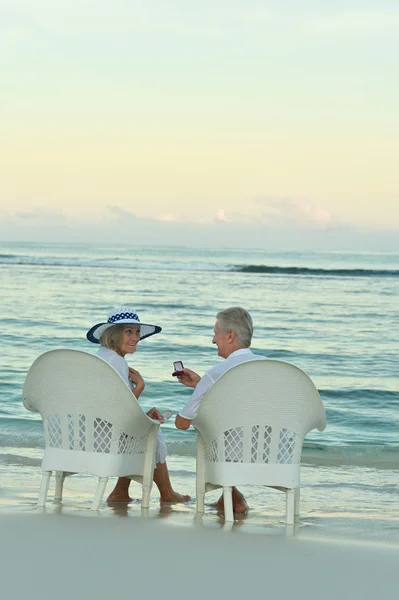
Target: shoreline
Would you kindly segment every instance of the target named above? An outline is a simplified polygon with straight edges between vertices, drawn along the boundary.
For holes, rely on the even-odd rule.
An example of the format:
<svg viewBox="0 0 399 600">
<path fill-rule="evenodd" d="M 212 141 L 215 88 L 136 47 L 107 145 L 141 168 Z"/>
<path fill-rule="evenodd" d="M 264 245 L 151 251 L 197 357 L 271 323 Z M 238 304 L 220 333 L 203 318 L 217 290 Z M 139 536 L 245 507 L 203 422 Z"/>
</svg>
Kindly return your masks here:
<svg viewBox="0 0 399 600">
<path fill-rule="evenodd" d="M 381 478 L 375 481 L 376 491 L 367 496 L 367 487 L 370 476 L 368 470 L 354 469 L 309 468 L 303 467 L 301 471 L 301 510 L 300 523 L 294 527 L 295 538 L 304 539 L 317 538 L 364 543 L 385 543 L 399 546 L 399 517 L 396 480 L 390 483 L 385 479 L 387 472 L 375 473 Z M 37 514 L 36 505 L 42 471 L 39 466 L 0 464 L 0 519 L 11 514 L 19 516 Z M 192 457 L 167 456 L 173 486 L 177 491 L 190 494 L 193 498 L 188 504 L 160 505 L 158 491 L 155 484 L 152 489 L 150 507 L 147 517 L 151 520 L 166 520 L 178 528 L 192 527 L 197 518 L 195 510 L 195 463 Z M 285 494 L 269 488 L 245 487 L 241 489 L 246 496 L 250 509 L 247 515 L 236 520 L 233 529 L 267 536 L 280 537 L 285 535 Z M 45 512 L 51 515 L 59 513 L 63 516 L 93 517 L 93 512 L 89 510 L 96 486 L 96 477 L 87 475 L 74 475 L 66 479 L 62 506 L 53 503 L 55 477 L 51 479 L 47 506 Z M 103 500 L 99 514 L 101 518 L 124 517 L 137 521 L 142 516 L 140 503 L 141 487 L 133 481 L 129 490 L 134 502 L 110 508 Z M 223 516 L 210 506 L 206 506 L 203 522 L 207 528 L 221 528 L 224 523 Z M 208 505 L 219 497 L 220 491 L 216 490 L 205 497 Z M 109 494 L 116 480 L 110 477 L 104 498 Z M 390 480 L 398 473 L 391 472 Z"/>
</svg>

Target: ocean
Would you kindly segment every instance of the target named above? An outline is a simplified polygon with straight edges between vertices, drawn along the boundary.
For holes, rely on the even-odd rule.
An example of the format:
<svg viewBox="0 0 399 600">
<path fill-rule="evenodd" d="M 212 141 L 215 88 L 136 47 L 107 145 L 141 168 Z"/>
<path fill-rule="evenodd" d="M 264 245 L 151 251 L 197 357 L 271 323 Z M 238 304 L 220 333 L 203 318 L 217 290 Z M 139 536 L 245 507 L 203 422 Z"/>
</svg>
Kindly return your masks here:
<svg viewBox="0 0 399 600">
<path fill-rule="evenodd" d="M 399 387 L 398 383 L 399 329 L 398 303 L 399 291 L 399 254 L 318 252 L 277 252 L 262 250 L 172 247 L 145 247 L 112 245 L 0 243 L 0 282 L 2 294 L 0 376 L 0 459 L 3 470 L 39 468 L 43 443 L 41 418 L 24 410 L 21 399 L 24 380 L 29 367 L 39 354 L 54 348 L 73 348 L 94 352 L 98 349 L 86 340 L 85 333 L 93 325 L 104 320 L 110 307 L 127 304 L 135 307 L 142 321 L 161 325 L 163 333 L 141 342 L 137 353 L 127 359 L 144 377 L 146 388 L 140 400 L 144 408 L 156 407 L 177 412 L 191 393 L 171 376 L 174 360 L 182 360 L 185 365 L 202 374 L 219 360 L 212 338 L 216 312 L 229 306 L 242 305 L 252 314 L 255 331 L 252 346 L 254 352 L 293 363 L 308 373 L 319 390 L 327 415 L 327 430 L 309 434 L 304 444 L 302 478 L 309 515 L 341 510 L 347 513 L 362 506 L 371 518 L 377 514 L 389 520 L 398 508 L 399 428 Z M 172 474 L 184 483 L 185 473 L 194 474 L 195 431 L 177 431 L 172 420 L 163 426 L 173 466 Z M 251 497 L 259 514 L 263 512 L 261 494 L 255 491 Z"/>
</svg>

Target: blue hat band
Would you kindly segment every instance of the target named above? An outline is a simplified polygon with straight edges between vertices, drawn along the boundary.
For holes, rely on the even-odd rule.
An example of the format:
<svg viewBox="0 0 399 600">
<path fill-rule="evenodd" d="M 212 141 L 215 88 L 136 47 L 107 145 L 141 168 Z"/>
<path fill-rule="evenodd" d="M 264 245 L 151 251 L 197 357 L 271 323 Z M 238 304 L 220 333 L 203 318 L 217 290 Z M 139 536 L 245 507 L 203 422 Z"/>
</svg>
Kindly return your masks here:
<svg viewBox="0 0 399 600">
<path fill-rule="evenodd" d="M 133 313 L 123 312 L 125 313 L 121 313 L 113 315 L 108 319 L 108 323 L 113 323 L 120 320 L 127 319 L 132 319 L 136 321 L 139 321 L 138 315 L 134 313 Z"/>
</svg>

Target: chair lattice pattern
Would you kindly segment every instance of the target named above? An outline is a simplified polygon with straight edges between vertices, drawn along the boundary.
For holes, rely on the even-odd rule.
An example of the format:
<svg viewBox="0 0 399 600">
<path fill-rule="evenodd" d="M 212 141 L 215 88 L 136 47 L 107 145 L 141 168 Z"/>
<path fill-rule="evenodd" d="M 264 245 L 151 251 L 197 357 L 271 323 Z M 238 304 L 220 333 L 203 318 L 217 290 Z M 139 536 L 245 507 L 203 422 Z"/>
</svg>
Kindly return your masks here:
<svg viewBox="0 0 399 600">
<path fill-rule="evenodd" d="M 205 446 L 205 460 L 209 461 L 210 462 L 218 462 L 218 447 L 217 440 L 215 439 Z"/>
<path fill-rule="evenodd" d="M 94 419 L 93 444 L 93 451 L 101 453 L 110 453 L 111 448 L 112 434 L 112 423 L 99 418 Z"/>
<path fill-rule="evenodd" d="M 79 420 L 78 424 L 79 430 L 79 442 L 80 450 L 85 451 L 86 447 L 86 419 L 85 415 L 79 415 Z"/>
<path fill-rule="evenodd" d="M 262 461 L 265 463 L 269 463 L 270 449 L 272 437 L 272 428 L 271 426 L 267 426 L 266 428 L 265 426 L 263 445 Z"/>
<path fill-rule="evenodd" d="M 62 421 L 65 417 L 55 413 L 47 418 L 48 442 L 48 447 L 59 448 L 63 448 L 63 423 L 65 424 L 67 437 L 68 449 L 72 451 L 78 450 L 86 451 L 87 429 L 86 415 L 76 415 L 70 414 L 66 415 L 66 421 Z M 113 424 L 100 418 L 96 418 L 93 423 L 93 451 L 101 453 L 111 453 L 111 447 L 113 428 Z M 121 432 L 118 442 L 118 454 L 145 454 L 147 446 L 147 436 L 130 436 Z"/>
<path fill-rule="evenodd" d="M 292 464 L 292 460 L 295 447 L 296 440 L 297 434 L 287 429 L 283 428 L 280 432 L 280 437 L 277 456 L 277 462 L 281 464 Z"/>
<path fill-rule="evenodd" d="M 62 435 L 61 422 L 60 415 L 54 414 L 47 417 L 46 422 L 47 420 L 48 440 L 48 446 L 54 448 L 62 448 Z"/>
<path fill-rule="evenodd" d="M 251 463 L 253 463 L 257 462 L 258 451 L 259 429 L 259 425 L 256 425 L 252 427 L 251 434 Z"/>
<path fill-rule="evenodd" d="M 118 454 L 141 454 L 145 453 L 146 449 L 147 436 L 136 437 L 138 436 L 131 436 L 122 433 L 119 438 L 118 450 Z"/>
<path fill-rule="evenodd" d="M 226 462 L 243 462 L 243 427 L 238 427 L 224 431 L 225 459 Z"/>
<path fill-rule="evenodd" d="M 67 415 L 68 423 L 68 440 L 69 450 L 73 450 L 75 445 L 74 432 L 74 422 L 73 415 L 69 414 Z"/>
</svg>

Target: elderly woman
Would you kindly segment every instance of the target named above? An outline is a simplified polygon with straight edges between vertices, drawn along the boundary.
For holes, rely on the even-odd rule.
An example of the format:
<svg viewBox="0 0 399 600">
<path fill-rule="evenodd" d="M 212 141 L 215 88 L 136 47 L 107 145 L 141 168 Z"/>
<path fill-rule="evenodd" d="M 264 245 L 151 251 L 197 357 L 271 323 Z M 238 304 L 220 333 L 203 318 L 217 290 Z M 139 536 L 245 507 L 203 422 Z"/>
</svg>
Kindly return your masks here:
<svg viewBox="0 0 399 600">
<path fill-rule="evenodd" d="M 130 307 L 119 307 L 111 310 L 106 323 L 100 323 L 91 328 L 86 335 L 88 341 L 101 345 L 97 353 L 98 356 L 110 364 L 121 376 L 138 400 L 145 387 L 144 380 L 138 371 L 129 366 L 125 358 L 126 354 L 131 354 L 136 351 L 138 343 L 143 339 L 160 332 L 160 326 L 141 323 L 135 310 Z M 154 470 L 154 481 L 160 491 L 160 501 L 165 502 L 185 502 L 190 500 L 190 496 L 184 496 L 174 491 L 170 482 L 168 468 L 166 462 L 167 450 L 163 435 L 159 430 L 156 451 L 156 466 Z M 130 502 L 128 491 L 131 480 L 127 477 L 120 477 L 114 489 L 108 498 L 108 502 Z M 163 422 L 163 417 L 155 407 L 146 412 L 150 418 Z"/>
</svg>

